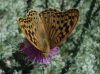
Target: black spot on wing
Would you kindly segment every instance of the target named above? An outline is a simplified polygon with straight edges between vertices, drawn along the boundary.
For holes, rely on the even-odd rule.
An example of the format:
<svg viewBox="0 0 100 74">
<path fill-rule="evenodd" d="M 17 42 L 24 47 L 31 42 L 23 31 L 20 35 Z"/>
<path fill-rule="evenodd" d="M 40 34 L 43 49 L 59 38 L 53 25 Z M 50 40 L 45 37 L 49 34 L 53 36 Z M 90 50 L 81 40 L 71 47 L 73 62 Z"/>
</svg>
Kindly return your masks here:
<svg viewBox="0 0 100 74">
<path fill-rule="evenodd" d="M 25 32 L 27 36 L 28 36 L 30 41 L 33 42 L 37 47 L 37 39 L 32 37 L 36 34 L 32 31 L 28 30 L 25 29 Z"/>
<path fill-rule="evenodd" d="M 68 16 L 68 14 L 65 14 L 65 16 Z"/>
<path fill-rule="evenodd" d="M 70 31 L 68 30 L 69 28 L 69 26 L 66 26 L 65 30 L 66 34 Z"/>
<path fill-rule="evenodd" d="M 71 16 L 68 16 L 68 19 L 71 19 Z"/>
<path fill-rule="evenodd" d="M 67 22 L 65 23 L 64 24 L 63 26 L 67 26 Z"/>
<path fill-rule="evenodd" d="M 62 19 L 64 16 L 65 15 L 61 15 Z"/>
<path fill-rule="evenodd" d="M 70 25 L 73 26 L 74 24 L 72 20 L 70 20 Z"/>
<path fill-rule="evenodd" d="M 60 26 L 59 25 L 58 29 L 61 30 L 64 28 Z"/>
<path fill-rule="evenodd" d="M 56 30 L 56 26 L 54 25 L 52 25 L 52 30 Z"/>
<path fill-rule="evenodd" d="M 68 21 L 67 17 L 65 20 L 66 21 Z"/>
<path fill-rule="evenodd" d="M 26 29 L 25 30 L 25 34 L 28 35 L 28 33 Z"/>
<path fill-rule="evenodd" d="M 37 40 L 34 38 L 33 39 L 34 43 L 37 47 Z"/>
<path fill-rule="evenodd" d="M 65 36 L 63 32 L 60 32 L 58 36 L 57 37 L 54 42 L 57 43 L 62 40 Z"/>
<path fill-rule="evenodd" d="M 60 18 L 60 15 L 57 15 L 57 18 Z"/>
<path fill-rule="evenodd" d="M 69 29 L 68 31 L 69 27 L 67 22 L 65 22 L 64 24 L 66 35 L 69 31 Z"/>
<path fill-rule="evenodd" d="M 59 24 L 60 23 L 58 19 L 57 24 Z"/>
<path fill-rule="evenodd" d="M 65 22 L 63 21 L 65 20 L 61 20 L 61 23 Z"/>
<path fill-rule="evenodd" d="M 60 41 L 61 41 L 64 37 L 65 36 L 62 31 L 59 35 Z"/>
<path fill-rule="evenodd" d="M 55 22 L 55 20 L 53 19 L 54 24 Z"/>
<path fill-rule="evenodd" d="M 74 16 L 72 16 L 72 19 L 74 19 Z"/>
</svg>

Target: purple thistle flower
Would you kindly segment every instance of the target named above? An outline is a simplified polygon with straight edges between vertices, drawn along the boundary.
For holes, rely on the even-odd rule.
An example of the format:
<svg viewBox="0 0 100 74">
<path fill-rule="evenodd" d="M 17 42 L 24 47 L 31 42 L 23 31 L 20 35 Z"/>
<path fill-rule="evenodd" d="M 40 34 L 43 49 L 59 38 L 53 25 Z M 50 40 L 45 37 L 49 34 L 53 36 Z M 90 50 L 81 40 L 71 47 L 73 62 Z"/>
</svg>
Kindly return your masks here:
<svg viewBox="0 0 100 74">
<path fill-rule="evenodd" d="M 41 51 L 34 47 L 29 41 L 25 39 L 25 40 L 21 45 L 21 49 L 22 51 L 30 60 L 36 62 L 34 63 L 44 64 L 48 64 L 50 62 L 50 58 L 55 55 L 57 51 L 57 47 L 56 47 L 52 49 L 50 49 L 50 53 L 48 57 L 44 57 L 44 56 Z"/>
</svg>

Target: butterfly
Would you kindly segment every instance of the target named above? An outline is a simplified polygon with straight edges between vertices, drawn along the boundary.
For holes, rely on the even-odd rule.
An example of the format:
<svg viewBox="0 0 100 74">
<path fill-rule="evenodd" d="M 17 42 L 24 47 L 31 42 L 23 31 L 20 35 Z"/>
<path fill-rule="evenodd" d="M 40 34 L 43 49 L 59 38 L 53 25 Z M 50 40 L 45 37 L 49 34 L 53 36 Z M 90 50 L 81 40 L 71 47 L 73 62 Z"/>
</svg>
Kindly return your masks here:
<svg viewBox="0 0 100 74">
<path fill-rule="evenodd" d="M 59 45 L 60 44 L 67 38 L 74 28 L 78 20 L 79 16 L 79 10 L 77 9 L 70 9 L 66 11 L 60 11 L 56 9 L 50 8 L 46 8 L 48 9 L 45 9 L 39 13 L 36 10 L 30 9 L 26 15 L 26 17 L 19 17 L 18 20 L 19 25 L 22 31 L 30 43 L 39 50 L 42 51 L 42 52 L 45 57 L 49 56 L 50 49 L 51 49 Z"/>
</svg>

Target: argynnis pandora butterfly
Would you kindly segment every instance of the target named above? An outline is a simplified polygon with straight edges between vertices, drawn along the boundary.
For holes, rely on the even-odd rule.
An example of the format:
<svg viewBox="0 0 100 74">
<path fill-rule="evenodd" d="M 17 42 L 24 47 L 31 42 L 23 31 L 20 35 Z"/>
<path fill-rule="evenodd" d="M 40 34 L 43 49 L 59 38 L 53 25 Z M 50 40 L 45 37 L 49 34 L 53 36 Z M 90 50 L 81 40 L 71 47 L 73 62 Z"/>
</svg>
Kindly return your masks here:
<svg viewBox="0 0 100 74">
<path fill-rule="evenodd" d="M 49 55 L 50 49 L 51 49 L 57 46 L 61 43 L 67 38 L 74 28 L 78 20 L 79 16 L 79 10 L 77 9 L 70 9 L 66 11 L 62 12 L 58 10 L 52 8 L 48 8 L 44 10 L 39 13 L 35 10 L 29 10 L 25 18 L 21 17 L 20 17 L 18 21 L 21 29 L 24 34 L 31 44 L 37 48 L 38 49 L 42 51 L 44 56 L 47 57 Z"/>
</svg>

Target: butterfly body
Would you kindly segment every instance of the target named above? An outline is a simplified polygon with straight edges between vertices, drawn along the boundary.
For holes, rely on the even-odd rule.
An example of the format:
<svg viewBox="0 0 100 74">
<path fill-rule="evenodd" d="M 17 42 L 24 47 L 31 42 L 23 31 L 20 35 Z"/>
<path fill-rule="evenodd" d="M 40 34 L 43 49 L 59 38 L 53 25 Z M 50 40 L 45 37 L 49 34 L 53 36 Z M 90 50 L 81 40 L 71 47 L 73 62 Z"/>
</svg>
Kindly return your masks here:
<svg viewBox="0 0 100 74">
<path fill-rule="evenodd" d="M 45 57 L 47 57 L 49 54 L 50 50 L 50 46 L 48 36 L 47 37 L 46 31 L 43 25 L 44 25 L 44 24 L 41 19 L 40 20 L 39 18 L 40 22 L 38 22 L 42 24 L 39 24 L 38 28 L 38 32 L 40 36 L 42 47 L 42 52 Z"/>
<path fill-rule="evenodd" d="M 22 31 L 25 35 L 27 39 L 28 39 L 30 43 L 38 49 L 42 51 L 43 54 L 46 58 L 49 54 L 50 50 L 51 49 L 57 46 L 67 38 L 74 28 L 78 20 L 79 16 L 79 11 L 76 9 L 71 9 L 67 11 L 63 12 L 60 11 L 55 9 L 49 8 L 46 9 L 39 13 L 37 11 L 30 9 L 25 18 L 20 17 L 18 21 L 19 21 L 19 25 Z"/>
</svg>

